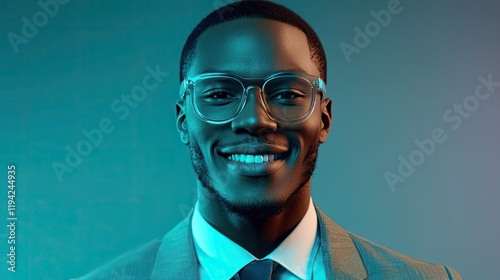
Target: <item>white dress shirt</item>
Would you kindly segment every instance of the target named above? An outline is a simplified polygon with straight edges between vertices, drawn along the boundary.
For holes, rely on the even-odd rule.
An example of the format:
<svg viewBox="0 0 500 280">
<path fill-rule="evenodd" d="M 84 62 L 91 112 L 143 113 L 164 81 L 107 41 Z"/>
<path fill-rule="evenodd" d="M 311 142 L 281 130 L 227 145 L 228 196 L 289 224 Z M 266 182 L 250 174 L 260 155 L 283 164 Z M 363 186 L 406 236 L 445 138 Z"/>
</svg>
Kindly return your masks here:
<svg viewBox="0 0 500 280">
<path fill-rule="evenodd" d="M 311 198 L 309 204 L 308 210 L 302 219 L 294 229 L 282 242 L 277 248 L 262 259 L 269 259 L 282 265 L 273 273 L 273 279 L 283 280 L 312 279 L 326 279 L 322 255 L 320 251 L 320 241 L 318 227 L 317 215 Z M 259 259 L 231 240 L 211 226 L 202 216 L 199 210 L 198 202 L 196 204 L 194 210 L 192 221 L 192 232 L 201 280 L 216 280 L 231 279 L 238 271 L 251 262 Z"/>
</svg>

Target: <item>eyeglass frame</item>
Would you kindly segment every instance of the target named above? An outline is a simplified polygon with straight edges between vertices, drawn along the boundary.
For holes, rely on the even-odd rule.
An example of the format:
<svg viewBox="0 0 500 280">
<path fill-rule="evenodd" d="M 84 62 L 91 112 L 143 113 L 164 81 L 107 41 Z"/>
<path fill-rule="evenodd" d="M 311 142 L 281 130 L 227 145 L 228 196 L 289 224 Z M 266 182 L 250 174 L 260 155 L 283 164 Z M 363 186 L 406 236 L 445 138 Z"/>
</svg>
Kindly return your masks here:
<svg viewBox="0 0 500 280">
<path fill-rule="evenodd" d="M 181 99 L 185 99 L 186 95 L 191 94 L 191 106 L 197 117 L 203 121 L 212 124 L 224 124 L 232 121 L 239 117 L 246 105 L 248 98 L 248 90 L 251 88 L 259 88 L 259 98 L 262 105 L 268 118 L 282 124 L 298 124 L 308 119 L 312 114 L 316 106 L 316 95 L 321 91 L 321 99 L 326 98 L 326 83 L 318 76 L 312 75 L 307 73 L 295 71 L 281 71 L 271 74 L 264 78 L 244 78 L 240 76 L 223 72 L 216 72 L 204 73 L 191 77 L 185 78 L 181 83 L 179 93 Z M 287 76 L 292 76 L 301 78 L 309 82 L 311 86 L 312 100 L 307 114 L 300 118 L 293 120 L 286 120 L 273 116 L 267 104 L 263 98 L 263 90 L 262 90 L 269 81 L 277 77 L 285 77 Z M 215 77 L 229 77 L 239 82 L 243 90 L 242 97 L 238 108 L 232 117 L 221 121 L 215 121 L 208 118 L 201 113 L 195 104 L 193 91 L 194 92 L 194 85 L 199 81 L 206 78 L 212 78 Z M 242 81 L 251 81 L 254 80 L 258 80 L 263 81 L 262 86 L 258 86 L 252 83 L 246 86 Z"/>
</svg>

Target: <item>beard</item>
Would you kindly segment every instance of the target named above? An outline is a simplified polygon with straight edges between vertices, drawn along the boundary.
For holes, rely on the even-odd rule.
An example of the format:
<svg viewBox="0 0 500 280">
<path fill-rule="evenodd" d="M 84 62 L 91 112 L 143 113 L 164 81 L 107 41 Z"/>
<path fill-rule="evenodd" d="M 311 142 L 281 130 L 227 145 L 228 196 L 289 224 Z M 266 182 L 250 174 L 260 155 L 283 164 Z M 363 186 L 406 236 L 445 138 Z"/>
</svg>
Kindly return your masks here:
<svg viewBox="0 0 500 280">
<path fill-rule="evenodd" d="M 260 220 L 274 216 L 279 215 L 299 192 L 309 181 L 315 169 L 318 154 L 319 142 L 315 142 L 308 150 L 302 163 L 306 168 L 302 174 L 300 183 L 294 186 L 294 190 L 290 196 L 277 202 L 261 202 L 239 203 L 234 202 L 225 197 L 215 188 L 211 179 L 205 159 L 199 146 L 196 146 L 189 142 L 189 151 L 193 167 L 198 179 L 203 187 L 209 191 L 212 196 L 216 199 L 216 203 L 220 203 L 227 213 L 231 213 L 248 220 Z"/>
</svg>

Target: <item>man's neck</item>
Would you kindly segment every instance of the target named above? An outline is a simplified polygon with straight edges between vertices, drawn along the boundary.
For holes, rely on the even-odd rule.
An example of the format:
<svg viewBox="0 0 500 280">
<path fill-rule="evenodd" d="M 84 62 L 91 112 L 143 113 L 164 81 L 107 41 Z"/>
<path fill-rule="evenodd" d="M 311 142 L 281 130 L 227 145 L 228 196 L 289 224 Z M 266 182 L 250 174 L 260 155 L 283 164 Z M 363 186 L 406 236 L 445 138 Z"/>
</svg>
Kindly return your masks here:
<svg viewBox="0 0 500 280">
<path fill-rule="evenodd" d="M 286 205 L 280 214 L 259 219 L 254 219 L 243 217 L 234 213 L 229 212 L 221 206 L 221 203 L 215 203 L 207 198 L 214 197 L 209 194 L 208 196 L 203 193 L 204 190 L 199 190 L 200 211 L 204 219 L 217 230 L 258 258 L 263 258 L 273 251 L 294 229 L 304 216 L 307 211 L 310 201 L 310 187 L 309 184 L 300 189 L 298 193 L 294 195 Z"/>
</svg>

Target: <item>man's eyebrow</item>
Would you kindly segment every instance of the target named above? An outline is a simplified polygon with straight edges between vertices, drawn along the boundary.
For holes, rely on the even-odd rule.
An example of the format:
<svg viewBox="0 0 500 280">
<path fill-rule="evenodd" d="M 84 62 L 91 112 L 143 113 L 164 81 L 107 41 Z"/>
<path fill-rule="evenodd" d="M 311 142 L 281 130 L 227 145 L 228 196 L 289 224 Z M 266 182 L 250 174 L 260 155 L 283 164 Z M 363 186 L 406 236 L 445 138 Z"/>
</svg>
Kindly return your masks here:
<svg viewBox="0 0 500 280">
<path fill-rule="evenodd" d="M 206 70 L 201 72 L 200 74 L 213 73 L 223 73 L 232 75 L 239 76 L 246 78 L 246 77 L 251 78 L 247 75 L 242 75 L 238 73 L 233 70 L 221 69 L 211 68 L 207 68 Z M 297 67 L 293 68 L 290 68 L 277 71 L 270 73 L 264 76 L 268 76 L 278 72 L 299 72 L 303 73 L 308 74 L 304 69 Z"/>
</svg>

